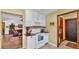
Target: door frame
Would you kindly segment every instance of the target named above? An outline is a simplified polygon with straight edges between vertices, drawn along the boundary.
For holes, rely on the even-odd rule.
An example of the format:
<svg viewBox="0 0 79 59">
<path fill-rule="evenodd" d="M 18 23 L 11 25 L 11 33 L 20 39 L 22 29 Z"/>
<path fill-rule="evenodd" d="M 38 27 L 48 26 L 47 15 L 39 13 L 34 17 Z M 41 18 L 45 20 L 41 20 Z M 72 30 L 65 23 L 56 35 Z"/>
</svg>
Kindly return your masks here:
<svg viewBox="0 0 79 59">
<path fill-rule="evenodd" d="M 6 34 L 5 33 L 5 22 L 2 22 L 2 35 Z"/>
<path fill-rule="evenodd" d="M 21 44 L 21 48 L 23 48 L 23 26 L 24 16 L 22 15 L 17 14 L 8 12 L 1 11 L 1 16 L 4 12 L 4 14 L 9 14 L 22 17 L 22 21 L 21 19 L 22 23 L 22 37 Z M 3 20 L 4 19 L 0 20 L 3 21 Z M 3 35 L 2 34 L 2 36 L 3 36 Z M 3 40 L 3 37 L 2 38 Z M 3 44 L 3 43 L 2 42 L 2 44 Z M 2 46 L 1 47 L 2 49 Z"/>
<path fill-rule="evenodd" d="M 58 48 L 60 44 L 59 43 L 59 35 L 58 31 L 59 33 L 59 28 L 58 24 L 59 22 L 59 18 L 60 16 L 72 13 L 77 12 L 77 42 L 77 44 L 78 42 L 77 47 L 79 47 L 79 36 L 78 38 L 79 34 L 79 30 L 78 29 L 79 29 L 78 24 L 79 26 L 78 22 L 79 24 L 79 16 L 78 18 L 79 14 L 79 10 L 75 10 L 73 11 L 72 11 L 64 13 L 57 15 L 57 46 Z"/>
</svg>

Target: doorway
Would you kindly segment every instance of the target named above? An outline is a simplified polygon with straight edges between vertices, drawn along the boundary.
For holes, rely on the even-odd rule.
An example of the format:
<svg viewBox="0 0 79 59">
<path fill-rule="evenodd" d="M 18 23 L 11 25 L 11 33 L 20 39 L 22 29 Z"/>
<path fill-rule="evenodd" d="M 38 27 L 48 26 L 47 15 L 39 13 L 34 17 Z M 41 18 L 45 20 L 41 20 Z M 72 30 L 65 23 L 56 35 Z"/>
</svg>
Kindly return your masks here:
<svg viewBox="0 0 79 59">
<path fill-rule="evenodd" d="M 65 29 L 66 29 L 65 33 L 66 35 L 65 34 L 66 38 L 65 36 L 66 40 L 74 42 L 78 43 L 77 42 L 77 18 L 72 18 L 74 19 L 67 19 L 65 22 Z"/>
<path fill-rule="evenodd" d="M 12 14 L 4 12 L 2 12 L 2 26 L 3 24 L 2 33 L 3 37 L 2 42 L 2 49 L 15 49 L 22 48 L 22 42 L 23 34 L 22 36 L 23 30 L 22 31 L 23 26 L 23 22 L 21 17 L 23 16 L 20 15 Z"/>
<path fill-rule="evenodd" d="M 67 13 L 64 13 L 57 16 L 57 47 L 59 47 L 61 43 L 65 40 L 69 40 L 69 41 L 72 40 L 73 42 L 77 42 L 78 39 L 77 38 L 78 36 L 77 36 L 77 32 L 79 31 L 77 29 L 78 24 L 77 21 L 79 20 L 77 18 L 78 18 L 78 14 L 77 13 L 78 10 L 74 10 L 75 11 L 67 12 Z M 60 23 L 60 17 L 62 17 L 63 22 L 62 22 L 63 24 Z M 63 26 L 60 31 L 60 26 Z M 70 31 L 71 29 L 70 28 L 72 28 L 73 30 L 72 30 L 73 32 Z M 74 36 L 71 39 L 70 36 Z M 74 25 L 71 27 L 71 24 Z M 61 36 L 63 36 L 61 40 Z M 75 14 L 76 16 L 74 16 Z M 62 33 L 64 34 L 62 35 Z M 69 20 L 69 19 L 71 19 Z M 63 30 L 61 31 L 61 30 Z M 62 32 L 62 31 L 64 31 Z M 68 31 L 66 32 L 66 31 Z M 76 33 L 74 34 L 74 33 Z M 70 35 L 68 36 L 68 35 Z M 63 41 L 61 42 L 61 41 Z M 76 18 L 76 19 L 75 19 Z M 68 19 L 68 20 L 67 19 Z M 71 33 L 70 32 L 71 32 Z M 61 33 L 61 34 L 60 33 Z M 76 39 L 76 40 L 75 40 Z"/>
</svg>

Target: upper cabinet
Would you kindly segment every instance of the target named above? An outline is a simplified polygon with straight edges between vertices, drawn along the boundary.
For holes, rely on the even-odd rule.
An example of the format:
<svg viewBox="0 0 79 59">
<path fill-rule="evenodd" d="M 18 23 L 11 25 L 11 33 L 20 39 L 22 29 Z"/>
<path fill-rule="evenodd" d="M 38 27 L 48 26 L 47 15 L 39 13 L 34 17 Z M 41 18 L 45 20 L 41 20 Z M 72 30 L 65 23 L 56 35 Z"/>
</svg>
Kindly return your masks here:
<svg viewBox="0 0 79 59">
<path fill-rule="evenodd" d="M 38 19 L 39 17 L 40 22 L 40 26 L 45 26 L 45 15 L 39 14 Z"/>
<path fill-rule="evenodd" d="M 30 10 L 26 10 L 25 13 L 25 21 L 24 19 L 25 26 L 31 26 L 33 21 L 33 12 Z"/>
<path fill-rule="evenodd" d="M 25 26 L 45 26 L 45 16 L 33 10 L 26 10 L 25 13 L 25 20 L 24 23 L 25 21 Z"/>
</svg>

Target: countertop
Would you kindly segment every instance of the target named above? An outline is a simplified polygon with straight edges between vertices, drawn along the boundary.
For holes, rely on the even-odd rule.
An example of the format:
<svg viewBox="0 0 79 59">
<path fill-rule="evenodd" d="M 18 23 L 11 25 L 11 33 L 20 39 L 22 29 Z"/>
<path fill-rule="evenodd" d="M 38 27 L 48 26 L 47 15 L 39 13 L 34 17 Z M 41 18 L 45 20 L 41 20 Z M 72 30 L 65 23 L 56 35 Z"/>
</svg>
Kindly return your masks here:
<svg viewBox="0 0 79 59">
<path fill-rule="evenodd" d="M 35 33 L 28 36 L 35 36 L 37 34 L 48 34 L 48 32 L 42 32 L 44 33 L 39 32 L 41 33 Z M 27 36 L 26 34 L 25 36 Z"/>
</svg>

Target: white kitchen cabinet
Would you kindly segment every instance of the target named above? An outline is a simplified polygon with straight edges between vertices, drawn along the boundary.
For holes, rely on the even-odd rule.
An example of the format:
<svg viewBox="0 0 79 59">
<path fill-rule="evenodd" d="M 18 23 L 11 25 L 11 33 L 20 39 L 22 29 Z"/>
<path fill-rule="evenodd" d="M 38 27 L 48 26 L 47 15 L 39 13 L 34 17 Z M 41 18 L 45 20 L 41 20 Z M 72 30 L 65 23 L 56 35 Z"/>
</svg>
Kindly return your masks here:
<svg viewBox="0 0 79 59">
<path fill-rule="evenodd" d="M 38 25 L 37 22 L 37 17 L 38 13 L 34 11 L 33 12 L 33 18 L 32 22 L 33 20 L 32 26 L 37 26 Z"/>
<path fill-rule="evenodd" d="M 26 10 L 25 15 L 25 19 L 24 23 L 25 21 L 25 26 L 45 26 L 45 16 L 41 14 L 40 13 L 33 10 Z"/>
<path fill-rule="evenodd" d="M 41 14 L 40 17 L 40 26 L 45 26 L 45 16 Z"/>
<path fill-rule="evenodd" d="M 31 47 L 33 49 L 37 48 L 36 47 L 36 40 L 35 36 L 32 36 L 31 44 L 32 42 Z"/>
<path fill-rule="evenodd" d="M 45 16 L 39 13 L 37 13 L 37 19 L 34 21 L 36 26 L 45 26 Z"/>
<path fill-rule="evenodd" d="M 36 23 L 33 23 L 37 26 L 40 26 L 41 22 L 40 21 L 40 13 L 36 13 L 36 18 L 34 22 Z"/>
<path fill-rule="evenodd" d="M 36 47 L 35 42 L 35 36 L 30 36 L 26 37 L 25 41 L 24 44 L 25 42 L 24 48 L 29 49 L 35 49 L 35 45 Z"/>
<path fill-rule="evenodd" d="M 26 10 L 25 13 L 25 19 L 24 23 L 25 21 L 25 26 L 32 26 L 33 24 L 33 19 L 34 21 L 33 16 L 33 11 L 31 10 Z"/>
</svg>

